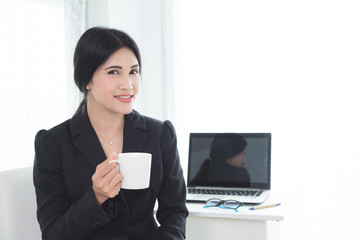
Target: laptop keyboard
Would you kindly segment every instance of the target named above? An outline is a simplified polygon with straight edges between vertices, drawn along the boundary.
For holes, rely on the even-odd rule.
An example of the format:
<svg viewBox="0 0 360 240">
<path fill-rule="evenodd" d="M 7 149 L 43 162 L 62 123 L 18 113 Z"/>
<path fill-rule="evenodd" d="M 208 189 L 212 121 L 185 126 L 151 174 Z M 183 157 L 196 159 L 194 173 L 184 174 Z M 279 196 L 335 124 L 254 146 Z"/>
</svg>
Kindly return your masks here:
<svg viewBox="0 0 360 240">
<path fill-rule="evenodd" d="M 263 191 L 247 190 L 225 190 L 207 189 L 188 189 L 188 193 L 191 194 L 202 194 L 221 195 L 242 196 L 256 197 L 261 195 Z"/>
</svg>

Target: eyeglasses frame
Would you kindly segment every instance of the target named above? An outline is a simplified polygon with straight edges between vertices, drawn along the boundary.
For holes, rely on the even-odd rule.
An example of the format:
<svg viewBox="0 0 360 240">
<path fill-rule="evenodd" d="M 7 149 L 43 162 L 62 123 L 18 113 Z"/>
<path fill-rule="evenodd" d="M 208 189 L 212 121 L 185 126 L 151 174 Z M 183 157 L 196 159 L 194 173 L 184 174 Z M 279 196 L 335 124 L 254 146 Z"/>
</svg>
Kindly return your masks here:
<svg viewBox="0 0 360 240">
<path fill-rule="evenodd" d="M 225 200 L 217 198 L 211 198 L 207 200 L 206 200 L 204 208 L 213 207 L 219 207 L 225 209 L 232 209 L 237 212 L 238 212 L 237 208 L 244 206 L 244 203 L 241 202 L 236 200 L 228 199 Z M 235 208 L 226 206 L 226 205 L 223 204 L 229 201 L 232 201 L 238 203 L 238 206 Z M 219 202 L 215 205 L 208 205 L 208 201 L 209 202 L 212 200 L 218 200 Z"/>
</svg>

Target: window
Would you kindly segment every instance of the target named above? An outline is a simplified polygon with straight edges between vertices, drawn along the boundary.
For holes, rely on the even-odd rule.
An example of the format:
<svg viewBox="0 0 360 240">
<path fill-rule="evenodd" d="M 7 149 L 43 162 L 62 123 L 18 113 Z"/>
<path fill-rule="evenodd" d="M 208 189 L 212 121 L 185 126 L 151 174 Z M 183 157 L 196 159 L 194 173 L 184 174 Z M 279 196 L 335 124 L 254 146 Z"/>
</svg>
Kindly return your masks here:
<svg viewBox="0 0 360 240">
<path fill-rule="evenodd" d="M 0 4 L 0 26 L 2 30 L 0 49 L 1 82 L 2 90 L 0 96 L 1 122 L 0 127 L 1 137 L 0 144 L 2 153 L 0 170 L 32 165 L 34 156 L 34 138 L 37 131 L 41 129 L 47 129 L 60 123 L 70 117 L 72 113 L 68 106 L 77 104 L 70 100 L 68 95 L 73 87 L 68 84 L 67 77 L 65 34 L 65 9 L 63 0 L 2 0 Z"/>
</svg>

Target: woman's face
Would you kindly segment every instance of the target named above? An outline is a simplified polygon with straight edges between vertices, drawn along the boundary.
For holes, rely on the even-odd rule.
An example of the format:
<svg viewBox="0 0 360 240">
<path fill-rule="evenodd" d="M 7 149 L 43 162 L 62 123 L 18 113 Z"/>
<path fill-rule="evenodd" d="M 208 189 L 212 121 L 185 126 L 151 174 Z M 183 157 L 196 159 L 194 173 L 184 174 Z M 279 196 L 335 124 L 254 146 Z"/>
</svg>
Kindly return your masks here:
<svg viewBox="0 0 360 240">
<path fill-rule="evenodd" d="M 99 110 L 104 110 L 118 114 L 127 114 L 132 111 L 133 103 L 137 95 L 140 83 L 139 63 L 134 53 L 128 47 L 123 47 L 112 54 L 104 64 L 100 65 L 93 75 L 92 79 L 87 86 L 88 93 L 87 94 L 88 106 L 97 108 Z"/>
<path fill-rule="evenodd" d="M 243 151 L 239 154 L 238 154 L 231 158 L 226 160 L 227 163 L 231 166 L 238 168 L 243 167 L 245 164 L 245 150 Z"/>
</svg>

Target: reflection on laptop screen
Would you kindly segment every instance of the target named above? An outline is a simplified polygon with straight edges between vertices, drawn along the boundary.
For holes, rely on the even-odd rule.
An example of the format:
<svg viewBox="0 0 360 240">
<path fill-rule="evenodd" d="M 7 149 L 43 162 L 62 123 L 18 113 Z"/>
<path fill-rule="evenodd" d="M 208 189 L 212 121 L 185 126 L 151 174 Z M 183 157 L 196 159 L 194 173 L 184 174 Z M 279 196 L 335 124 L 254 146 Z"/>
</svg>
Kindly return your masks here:
<svg viewBox="0 0 360 240">
<path fill-rule="evenodd" d="M 188 175 L 188 187 L 203 186 L 210 186 L 233 187 L 270 189 L 270 174 L 271 140 L 271 133 L 191 133 L 190 137 Z"/>
</svg>

